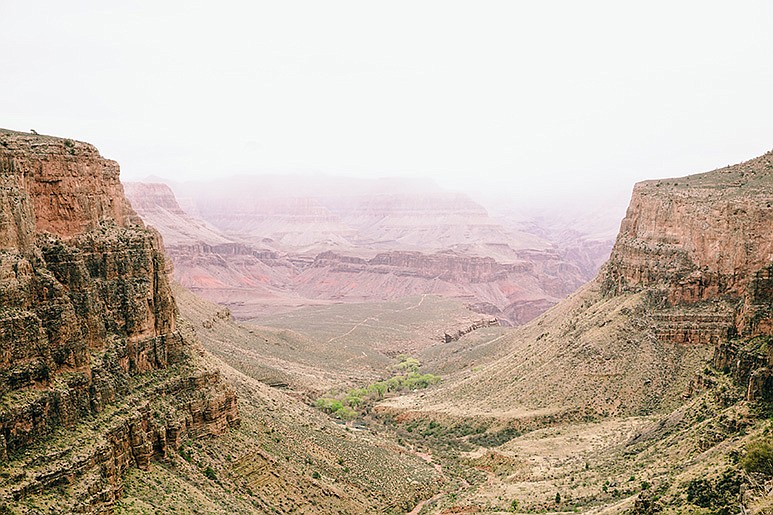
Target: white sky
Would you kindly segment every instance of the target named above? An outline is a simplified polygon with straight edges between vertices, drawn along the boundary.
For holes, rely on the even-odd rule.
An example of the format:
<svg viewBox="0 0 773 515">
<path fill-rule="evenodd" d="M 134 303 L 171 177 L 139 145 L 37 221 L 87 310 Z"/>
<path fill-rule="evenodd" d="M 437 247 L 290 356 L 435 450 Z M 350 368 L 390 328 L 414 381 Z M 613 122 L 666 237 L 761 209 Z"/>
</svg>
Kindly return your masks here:
<svg viewBox="0 0 773 515">
<path fill-rule="evenodd" d="M 420 1 L 288 1 L 228 2 L 154 1 L 109 2 L 0 0 L 0 126 L 74 138 L 94 143 L 105 156 L 120 161 L 125 179 L 155 175 L 180 180 L 245 173 L 303 172 L 361 176 L 413 175 L 434 177 L 442 185 L 483 191 L 511 202 L 595 194 L 628 196 L 635 180 L 700 172 L 751 158 L 773 148 L 773 1 Z"/>
</svg>

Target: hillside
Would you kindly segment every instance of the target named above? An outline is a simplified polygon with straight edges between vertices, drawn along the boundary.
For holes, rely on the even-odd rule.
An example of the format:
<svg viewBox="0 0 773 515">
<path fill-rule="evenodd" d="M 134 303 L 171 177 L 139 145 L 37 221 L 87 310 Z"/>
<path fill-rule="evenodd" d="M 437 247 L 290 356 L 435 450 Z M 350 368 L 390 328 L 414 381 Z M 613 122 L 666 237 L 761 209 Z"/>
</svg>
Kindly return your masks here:
<svg viewBox="0 0 773 515">
<path fill-rule="evenodd" d="M 2 458 L 0 500 L 23 511 L 23 506 L 54 512 L 108 510 L 122 494 L 122 473 L 132 467 L 147 469 L 152 461 L 175 451 L 184 440 L 222 434 L 240 423 L 235 392 L 222 381 L 217 371 L 200 365 L 191 352 L 191 342 L 178 330 L 175 305 L 166 277 L 165 261 L 158 234 L 144 226 L 123 196 L 117 163 L 102 158 L 93 146 L 70 140 L 4 131 L 0 131 L 0 216 L 0 268 L 3 272 L 0 305 L 0 451 Z"/>
<path fill-rule="evenodd" d="M 477 370 L 461 372 L 435 390 L 385 401 L 376 409 L 383 415 L 424 428 L 429 422 L 451 434 L 465 423 L 491 435 L 495 450 L 472 452 L 467 459 L 487 470 L 509 471 L 465 500 L 472 505 L 508 491 L 532 508 L 556 506 L 547 500 L 557 490 L 572 491 L 573 503 L 583 507 L 606 505 L 612 514 L 642 506 L 646 497 L 638 486 L 643 473 L 648 485 L 658 484 L 659 506 L 704 506 L 703 501 L 683 496 L 690 483 L 705 474 L 707 490 L 723 473 L 739 479 L 732 485 L 750 484 L 738 467 L 738 457 L 766 431 L 766 403 L 773 398 L 773 382 L 769 371 L 773 308 L 773 208 L 773 153 L 738 165 L 693 176 L 637 184 L 611 256 L 596 279 L 540 317 L 506 335 L 501 342 L 508 354 Z M 609 495 L 609 483 L 623 484 L 628 473 L 638 481 Z M 759 499 L 749 491 L 749 506 L 761 506 Z"/>
<path fill-rule="evenodd" d="M 770 154 L 738 166 L 686 178 L 638 183 L 612 254 L 598 278 L 542 316 L 507 336 L 513 354 L 491 365 L 478 376 L 452 385 L 459 392 L 452 397 L 462 412 L 475 406 L 487 412 L 496 406 L 519 407 L 526 409 L 558 409 L 589 408 L 596 412 L 632 414 L 642 410 L 649 411 L 671 401 L 670 388 L 681 389 L 696 369 L 696 364 L 712 355 L 715 345 L 735 335 L 749 337 L 770 332 L 768 313 L 757 306 L 768 301 L 755 298 L 763 289 L 773 253 L 773 211 L 767 206 L 773 198 L 773 175 L 768 165 Z M 504 382 L 508 381 L 495 389 L 502 397 L 491 398 L 491 385 Z M 445 389 L 438 397 L 448 396 L 452 390 Z"/>
</svg>

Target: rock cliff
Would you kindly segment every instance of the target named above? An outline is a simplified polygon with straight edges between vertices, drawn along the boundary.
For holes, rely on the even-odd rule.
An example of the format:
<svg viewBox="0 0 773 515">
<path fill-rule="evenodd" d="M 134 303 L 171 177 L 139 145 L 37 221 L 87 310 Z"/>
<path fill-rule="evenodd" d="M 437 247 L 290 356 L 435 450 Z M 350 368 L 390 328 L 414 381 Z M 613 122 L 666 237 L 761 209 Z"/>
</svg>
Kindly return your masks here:
<svg viewBox="0 0 773 515">
<path fill-rule="evenodd" d="M 368 260 L 329 252 L 318 254 L 311 265 L 303 268 L 294 279 L 295 290 L 311 298 L 358 299 L 378 298 L 383 299 L 398 298 L 421 293 L 430 293 L 463 299 L 480 312 L 496 316 L 509 325 L 527 322 L 582 285 L 584 281 L 581 271 L 574 265 L 563 260 L 558 253 L 550 250 L 521 250 L 516 253 L 517 258 L 508 263 L 502 263 L 490 257 L 479 257 L 449 250 L 430 254 L 407 251 L 381 252 Z"/>
<path fill-rule="evenodd" d="M 589 274 L 555 248 L 514 248 L 505 243 L 504 230 L 487 218 L 473 228 L 461 220 L 469 214 L 475 220 L 486 214 L 485 210 L 461 196 L 446 196 L 446 203 L 430 202 L 424 208 L 416 198 L 397 197 L 391 213 L 377 195 L 371 205 L 361 199 L 356 202 L 351 217 L 366 225 L 377 218 L 393 228 L 402 223 L 405 237 L 399 240 L 383 239 L 377 246 L 391 250 L 377 251 L 372 247 L 299 253 L 271 249 L 277 241 L 227 235 L 182 210 L 169 187 L 163 184 L 128 183 L 126 187 L 127 195 L 141 217 L 162 233 L 167 252 L 174 264 L 175 280 L 212 301 L 227 304 L 237 318 L 252 318 L 266 311 L 288 309 L 302 303 L 332 300 L 350 302 L 395 299 L 419 294 L 434 293 L 462 299 L 476 309 L 499 318 L 506 324 L 521 324 L 537 316 L 588 280 Z M 432 246 L 442 245 L 443 238 L 425 229 L 433 224 L 439 224 L 437 230 L 445 234 L 465 234 L 469 244 L 470 232 L 482 238 L 477 246 L 459 246 L 441 251 L 426 251 Z M 407 233 L 425 242 L 426 250 L 403 250 Z M 318 222 L 304 217 L 302 209 L 294 219 L 298 225 L 309 224 L 313 233 Z M 412 213 L 418 217 L 411 225 L 407 221 Z M 338 205 L 342 217 L 346 206 Z M 456 203 L 460 203 L 459 212 L 454 212 Z M 370 208 L 364 216 L 363 205 Z M 281 217 L 272 223 L 282 224 Z M 479 243 L 496 240 L 501 243 Z"/>
<path fill-rule="evenodd" d="M 250 318 L 270 312 L 288 310 L 307 303 L 323 303 L 330 300 L 356 303 L 371 300 L 385 300 L 430 293 L 458 298 L 509 324 L 522 324 L 540 314 L 593 277 L 611 247 L 610 239 L 585 241 L 580 231 L 552 231 L 554 244 L 540 235 L 540 221 L 520 229 L 503 224 L 465 194 L 399 180 L 387 183 L 327 178 L 305 178 L 235 177 L 203 184 L 175 184 L 175 192 L 190 200 L 182 209 L 164 184 L 127 184 L 127 194 L 139 214 L 162 233 L 168 253 L 175 265 L 175 280 L 210 300 L 228 305 L 236 318 Z"/>
<path fill-rule="evenodd" d="M 143 220 L 152 222 L 153 227 L 163 235 L 165 247 L 169 250 L 178 246 L 186 246 L 202 244 L 213 245 L 229 244 L 233 242 L 203 221 L 191 216 L 182 209 L 169 186 L 159 183 L 124 182 L 125 194 L 131 203 L 132 207 Z"/>
<path fill-rule="evenodd" d="M 189 339 L 177 328 L 175 303 L 167 279 L 168 271 L 158 233 L 144 226 L 123 195 L 117 163 L 103 158 L 92 145 L 71 140 L 0 130 L 0 453 L 2 457 L 0 502 L 19 502 L 29 495 L 47 492 L 52 487 L 69 488 L 67 511 L 106 511 L 121 494 L 121 473 L 129 466 L 148 467 L 151 457 L 163 457 L 169 448 L 176 448 L 182 438 L 221 433 L 240 421 L 234 393 L 220 381 L 219 375 L 196 366 Z"/>
<path fill-rule="evenodd" d="M 749 161 L 715 171 L 681 178 L 644 182 L 636 185 L 628 211 L 604 275 L 604 289 L 611 294 L 648 289 L 660 309 L 661 336 L 685 343 L 713 343 L 738 335 L 746 337 L 771 333 L 771 264 L 773 260 L 773 207 L 773 152 Z"/>
</svg>

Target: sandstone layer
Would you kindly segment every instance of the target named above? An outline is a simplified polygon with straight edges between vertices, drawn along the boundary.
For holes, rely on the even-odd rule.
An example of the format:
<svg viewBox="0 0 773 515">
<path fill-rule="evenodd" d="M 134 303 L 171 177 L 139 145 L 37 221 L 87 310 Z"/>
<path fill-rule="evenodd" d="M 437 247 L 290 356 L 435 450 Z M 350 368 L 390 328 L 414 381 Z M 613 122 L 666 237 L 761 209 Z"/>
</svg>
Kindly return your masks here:
<svg viewBox="0 0 773 515">
<path fill-rule="evenodd" d="M 594 254 L 609 252 L 605 244 L 596 242 L 592 249 L 584 242 L 564 249 L 526 231 L 511 231 L 489 216 L 485 209 L 464 194 L 432 191 L 422 193 L 330 192 L 314 197 L 271 197 L 256 190 L 254 184 L 242 178 L 243 191 L 233 191 L 234 185 L 213 184 L 208 192 L 199 192 L 193 208 L 198 215 L 208 217 L 206 222 L 183 211 L 166 184 L 129 183 L 126 191 L 141 217 L 162 232 L 168 253 L 175 265 L 175 278 L 184 286 L 213 301 L 227 305 L 237 318 L 252 318 L 266 313 L 291 309 L 303 304 L 321 304 L 331 301 L 351 303 L 397 299 L 420 294 L 436 294 L 461 299 L 479 311 L 498 317 L 505 324 L 522 324 L 540 314 L 590 279 L 599 267 Z"/>
<path fill-rule="evenodd" d="M 175 303 L 168 282 L 166 261 L 158 233 L 144 226 L 123 195 L 117 163 L 103 158 L 92 145 L 70 140 L 1 130 L 0 135 L 0 396 L 0 455 L 3 459 L 0 502 L 16 503 L 54 487 L 70 489 L 68 511 L 106 511 L 121 494 L 121 473 L 131 466 L 148 467 L 151 459 L 177 447 L 182 439 L 222 433 L 240 422 L 235 394 L 220 381 L 219 375 L 196 367 L 191 351 L 191 342 L 177 328 Z"/>
<path fill-rule="evenodd" d="M 675 179 L 643 182 L 635 187 L 631 203 L 604 275 L 604 289 L 611 294 L 647 289 L 661 295 L 663 307 L 682 307 L 707 317 L 706 324 L 696 317 L 695 324 L 709 326 L 724 314 L 728 332 L 724 337 L 740 334 L 747 336 L 771 332 L 770 315 L 763 307 L 769 300 L 771 263 L 773 259 L 773 210 L 770 205 L 773 200 L 773 156 L 769 153 L 741 164 L 707 173 Z M 689 320 L 681 320 L 680 325 L 689 326 Z"/>
</svg>

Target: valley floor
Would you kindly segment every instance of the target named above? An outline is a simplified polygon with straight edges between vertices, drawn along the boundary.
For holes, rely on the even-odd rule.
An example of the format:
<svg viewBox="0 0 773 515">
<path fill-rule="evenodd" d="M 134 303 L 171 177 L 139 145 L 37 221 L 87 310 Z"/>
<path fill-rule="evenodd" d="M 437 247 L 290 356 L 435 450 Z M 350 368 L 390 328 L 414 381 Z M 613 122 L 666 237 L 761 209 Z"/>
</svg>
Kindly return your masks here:
<svg viewBox="0 0 773 515">
<path fill-rule="evenodd" d="M 446 390 L 435 385 L 415 392 L 368 394 L 368 385 L 395 374 L 397 360 L 370 342 L 410 342 L 423 364 L 422 370 L 437 373 L 446 381 L 459 381 L 482 372 L 481 365 L 507 354 L 511 329 L 493 327 L 478 329 L 452 342 L 440 342 L 437 329 L 419 322 L 429 313 L 413 313 L 428 307 L 435 316 L 445 312 L 445 323 L 470 321 L 444 300 L 428 297 L 375 305 L 316 308 L 310 317 L 286 317 L 270 322 L 277 327 L 284 324 L 293 330 L 276 340 L 279 329 L 254 326 L 217 315 L 219 308 L 178 293 L 183 314 L 189 318 L 206 348 L 218 355 L 219 366 L 239 391 L 245 423 L 238 433 L 213 444 L 216 450 L 199 451 L 199 469 L 208 461 L 200 454 L 232 456 L 233 462 L 219 460 L 216 475 L 225 474 L 260 498 L 266 505 L 244 505 L 235 512 L 267 509 L 280 513 L 409 513 L 413 514 L 498 513 L 739 513 L 740 500 L 726 497 L 742 482 L 748 485 L 743 502 L 749 513 L 768 513 L 771 505 L 762 477 L 747 473 L 738 463 L 748 446 L 765 438 L 773 426 L 759 406 L 743 401 L 743 393 L 728 376 L 707 364 L 699 375 L 704 386 L 670 407 L 642 416 L 569 415 L 563 410 L 509 410 L 500 412 L 422 411 L 422 401 Z M 363 352 L 371 357 L 346 372 L 352 356 L 335 360 L 348 365 L 337 371 L 312 356 L 303 368 L 286 370 L 288 382 L 272 389 L 259 382 L 270 368 L 265 363 L 293 362 L 292 350 L 316 345 L 321 357 L 325 355 L 325 343 L 343 343 L 354 346 L 353 357 Z M 354 391 L 365 398 L 348 422 L 309 408 L 319 396 L 344 399 Z M 127 484 L 124 506 L 130 511 L 139 506 L 152 482 L 137 471 Z M 292 489 L 293 476 L 305 481 L 311 478 L 314 489 L 300 493 Z M 231 334 L 232 350 L 224 353 L 216 334 Z M 312 376 L 320 369 L 326 382 L 303 382 L 303 369 Z M 380 452 L 400 460 L 388 466 Z M 249 360 L 262 363 L 264 368 L 250 368 Z M 446 357 L 464 355 L 456 362 Z"/>
</svg>

